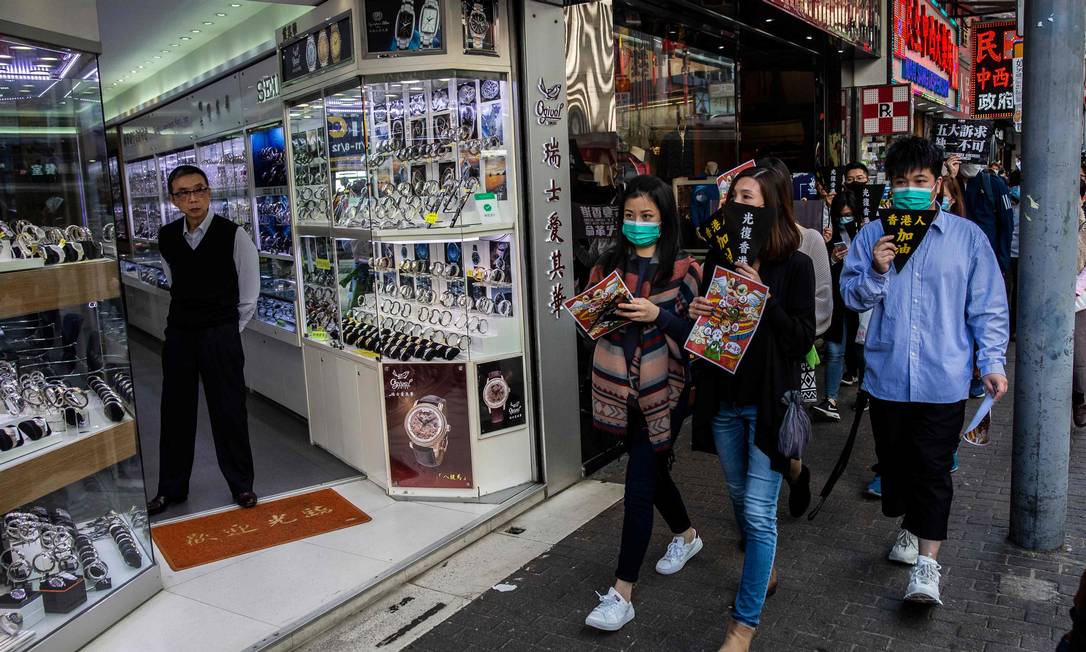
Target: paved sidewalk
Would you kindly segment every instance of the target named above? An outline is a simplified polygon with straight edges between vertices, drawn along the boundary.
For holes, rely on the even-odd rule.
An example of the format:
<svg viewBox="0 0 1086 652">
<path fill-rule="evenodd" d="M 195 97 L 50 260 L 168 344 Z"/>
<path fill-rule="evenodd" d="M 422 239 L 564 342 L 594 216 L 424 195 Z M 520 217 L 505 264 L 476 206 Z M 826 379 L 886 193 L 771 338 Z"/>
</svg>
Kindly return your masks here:
<svg viewBox="0 0 1086 652">
<path fill-rule="evenodd" d="M 1011 470 L 1011 401 L 995 406 L 991 446 L 982 449 L 961 445 L 949 539 L 942 549 L 944 607 L 928 609 L 904 606 L 902 600 L 908 569 L 885 561 L 898 524 L 881 516 L 878 501 L 861 497 L 875 453 L 866 418 L 851 462 L 825 509 L 813 523 L 787 516 L 787 488 L 782 488 L 778 558 L 781 588 L 767 603 L 755 650 L 950 650 L 996 652 L 1019 650 L 1052 651 L 1070 624 L 1068 612 L 1086 557 L 1086 431 L 1073 436 L 1067 543 L 1061 551 L 1037 555 L 1007 542 Z M 594 591 L 604 592 L 613 580 L 622 515 L 621 501 L 503 580 L 517 589 L 504 592 L 490 590 L 415 642 L 411 650 L 715 650 L 723 640 L 728 604 L 732 601 L 742 568 L 732 513 L 716 457 L 690 452 L 688 432 L 680 441 L 674 473 L 705 544 L 705 550 L 675 577 L 658 576 L 652 566 L 671 538 L 658 517 L 653 541 L 634 598 L 638 617 L 618 633 L 606 634 L 583 626 L 583 619 L 597 602 Z M 844 389 L 841 424 L 817 424 L 809 458 L 816 495 L 846 439 L 853 390 Z M 594 477 L 621 482 L 624 459 Z M 968 419 L 980 402 L 972 399 L 967 408 Z"/>
</svg>

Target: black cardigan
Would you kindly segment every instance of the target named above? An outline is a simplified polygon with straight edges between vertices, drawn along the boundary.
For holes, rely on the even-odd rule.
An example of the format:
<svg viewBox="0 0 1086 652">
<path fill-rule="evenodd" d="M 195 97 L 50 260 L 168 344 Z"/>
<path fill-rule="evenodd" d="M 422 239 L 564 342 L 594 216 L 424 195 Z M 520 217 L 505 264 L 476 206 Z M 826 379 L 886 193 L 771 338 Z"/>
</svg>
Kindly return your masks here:
<svg viewBox="0 0 1086 652">
<path fill-rule="evenodd" d="M 839 224 L 831 217 L 831 224 L 833 233 L 831 239 L 827 244 L 827 251 L 830 256 L 833 305 L 832 321 L 826 332 L 825 338 L 831 337 L 836 338 L 841 332 L 848 308 L 844 304 L 840 289 L 840 276 L 843 269 L 844 260 L 834 262 L 832 254 L 835 243 L 843 241 L 842 231 L 847 231 L 850 237 L 850 241 L 854 244 L 858 231 L 855 221 L 846 227 Z"/>
<path fill-rule="evenodd" d="M 790 460 L 778 451 L 778 435 L 787 407 L 781 400 L 785 392 L 799 387 L 800 365 L 812 347 L 815 337 L 815 284 L 812 260 L 806 255 L 798 251 L 784 262 L 761 265 L 759 274 L 770 290 L 770 298 L 754 338 L 763 338 L 763 368 L 768 371 L 762 377 L 754 443 L 770 458 L 773 470 L 784 472 Z M 692 444 L 695 451 L 716 453 L 712 427 L 713 417 L 718 413 L 721 402 L 729 400 L 718 381 L 727 372 L 704 360 L 696 359 L 694 366 L 695 399 L 692 426 Z M 703 279 L 712 279 L 717 262 L 711 252 L 704 265 Z"/>
</svg>

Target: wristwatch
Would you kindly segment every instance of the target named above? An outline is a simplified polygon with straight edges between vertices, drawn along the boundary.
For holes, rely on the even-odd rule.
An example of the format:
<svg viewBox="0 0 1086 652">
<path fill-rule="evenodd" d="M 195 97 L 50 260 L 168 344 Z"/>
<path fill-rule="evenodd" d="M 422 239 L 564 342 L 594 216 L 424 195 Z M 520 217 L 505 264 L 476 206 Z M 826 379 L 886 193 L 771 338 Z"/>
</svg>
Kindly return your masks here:
<svg viewBox="0 0 1086 652">
<path fill-rule="evenodd" d="M 309 35 L 307 38 L 306 47 L 306 56 L 307 70 L 311 72 L 315 71 L 317 66 L 317 48 L 316 41 L 313 35 Z"/>
<path fill-rule="evenodd" d="M 415 12 L 413 0 L 404 0 L 396 15 L 395 34 L 398 49 L 403 50 L 407 49 L 411 41 L 414 34 L 415 24 Z"/>
<path fill-rule="evenodd" d="M 490 24 L 487 18 L 484 8 L 480 2 L 475 2 L 469 15 L 467 23 L 469 34 L 471 37 L 471 44 L 473 49 L 481 49 L 483 45 L 483 41 L 488 31 Z"/>
<path fill-rule="evenodd" d="M 422 48 L 431 48 L 439 28 L 440 22 L 440 13 L 438 0 L 425 0 L 419 16 L 419 22 L 420 44 Z"/>
<path fill-rule="evenodd" d="M 490 420 L 492 424 L 501 424 L 504 420 L 504 409 L 509 397 L 509 387 L 501 370 L 497 370 L 489 373 L 483 389 L 483 401 L 491 412 Z"/>
<path fill-rule="evenodd" d="M 419 465 L 429 468 L 435 468 L 441 465 L 448 446 L 448 434 L 451 428 L 446 415 L 446 400 L 433 395 L 426 395 L 416 401 L 405 417 L 404 426 L 412 450 Z"/>
</svg>

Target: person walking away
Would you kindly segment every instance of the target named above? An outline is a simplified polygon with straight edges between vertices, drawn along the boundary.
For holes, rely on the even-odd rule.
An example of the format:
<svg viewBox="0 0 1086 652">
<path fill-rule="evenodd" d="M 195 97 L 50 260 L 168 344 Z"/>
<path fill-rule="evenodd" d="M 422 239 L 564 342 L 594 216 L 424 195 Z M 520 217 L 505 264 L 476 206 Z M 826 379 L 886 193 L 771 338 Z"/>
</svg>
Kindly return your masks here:
<svg viewBox="0 0 1086 652">
<path fill-rule="evenodd" d="M 219 467 L 226 480 L 234 501 L 243 508 L 255 507 L 253 459 L 249 441 L 244 374 L 244 358 L 240 334 L 255 312 L 259 289 L 259 263 L 255 245 L 247 233 L 230 220 L 209 213 L 211 190 L 206 174 L 197 166 L 181 165 L 170 172 L 167 183 L 171 201 L 185 216 L 161 228 L 158 237 L 164 272 L 170 285 L 170 303 L 162 355 L 163 373 L 161 407 L 159 488 L 156 496 L 146 505 L 150 516 L 186 499 L 194 457 L 199 389 L 199 382 L 203 383 Z"/>
<path fill-rule="evenodd" d="M 1083 209 L 1086 204 L 1086 162 L 1080 168 L 1080 199 L 1078 229 L 1078 252 L 1077 267 L 1079 271 L 1076 281 L 1075 321 L 1073 359 L 1073 420 L 1076 427 L 1086 427 L 1086 216 Z"/>
<path fill-rule="evenodd" d="M 674 536 L 663 557 L 656 564 L 656 572 L 666 575 L 677 573 L 704 545 L 691 523 L 684 502 L 670 475 L 672 447 L 686 414 L 690 365 L 683 346 L 693 325 L 686 313 L 701 283 L 701 267 L 693 258 L 680 251 L 678 210 L 670 187 L 657 177 L 639 176 L 628 182 L 622 201 L 623 211 L 622 240 L 602 258 L 590 275 L 590 286 L 617 269 L 636 296 L 630 303 L 618 304 L 618 314 L 631 323 L 599 338 L 593 355 L 592 384 L 593 421 L 599 429 L 624 437 L 628 456 L 626 476 L 623 523 L 615 583 L 586 618 L 586 625 L 606 631 L 617 631 L 635 617 L 632 594 L 651 539 L 654 507 L 659 510 Z"/>
<path fill-rule="evenodd" d="M 747 651 L 758 627 L 765 599 L 776 590 L 777 501 L 783 474 L 789 470 L 790 460 L 778 450 L 778 435 L 786 410 L 782 397 L 799 386 L 800 365 L 813 345 L 815 328 L 814 271 L 810 258 L 799 251 L 800 234 L 779 205 L 773 171 L 757 166 L 738 175 L 730 191 L 729 201 L 768 209 L 772 223 L 766 243 L 751 265 L 736 263 L 734 271 L 770 288 L 763 315 L 735 375 L 704 361 L 695 362 L 696 401 L 693 428 L 695 450 L 717 453 L 727 484 L 745 556 L 732 619 L 721 651 L 734 652 Z M 733 267 L 711 250 L 706 259 L 701 294 L 689 308 L 693 317 L 708 316 L 714 308 L 704 296 L 716 266 Z"/>
<path fill-rule="evenodd" d="M 866 367 L 863 388 L 871 397 L 871 419 L 882 483 L 882 511 L 885 516 L 902 519 L 902 528 L 889 554 L 890 560 L 914 565 L 904 597 L 908 601 L 941 605 L 939 549 L 945 539 L 953 494 L 951 467 L 963 425 L 974 343 L 985 389 L 998 401 L 1006 393 L 1005 354 L 1009 336 L 1005 290 L 996 257 L 983 231 L 973 223 L 939 209 L 927 233 L 900 274 L 892 264 L 896 253 L 893 234 L 886 235 L 881 221 L 873 221 L 861 230 L 847 257 L 841 277 L 841 291 L 845 305 L 856 311 L 872 310 L 865 346 Z M 898 139 L 887 151 L 885 166 L 893 185 L 892 205 L 899 210 L 926 210 L 936 208 L 941 186 L 942 153 L 931 142 L 918 136 Z"/>
<path fill-rule="evenodd" d="M 831 223 L 834 231 L 831 242 L 826 245 L 830 256 L 833 299 L 831 323 L 823 337 L 826 349 L 826 364 L 824 370 L 824 384 L 825 398 L 812 408 L 818 418 L 828 421 L 840 421 L 837 399 L 844 371 L 844 358 L 850 323 L 858 317 L 844 306 L 840 291 L 840 277 L 844 259 L 858 231 L 856 219 L 862 212 L 859 198 L 852 190 L 846 189 L 836 195 L 831 206 Z"/>
</svg>

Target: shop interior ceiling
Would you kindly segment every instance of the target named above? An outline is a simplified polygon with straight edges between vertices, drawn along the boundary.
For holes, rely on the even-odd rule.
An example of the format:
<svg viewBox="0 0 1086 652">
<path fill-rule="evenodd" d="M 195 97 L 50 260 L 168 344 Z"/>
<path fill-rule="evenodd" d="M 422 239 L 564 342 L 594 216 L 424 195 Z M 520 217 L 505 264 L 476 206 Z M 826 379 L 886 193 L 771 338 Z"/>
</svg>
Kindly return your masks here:
<svg viewBox="0 0 1086 652">
<path fill-rule="evenodd" d="M 993 17 L 1008 14 L 1012 18 L 1017 8 L 1017 0 L 947 0 L 943 5 L 950 16 L 955 18 L 978 17 Z"/>
<path fill-rule="evenodd" d="M 137 112 L 174 91 L 195 86 L 239 58 L 274 51 L 276 29 L 311 10 L 320 0 L 285 0 L 267 1 L 239 0 L 144 0 L 138 3 L 127 0 L 97 0 L 103 52 L 99 59 L 104 115 L 107 121 Z"/>
</svg>

